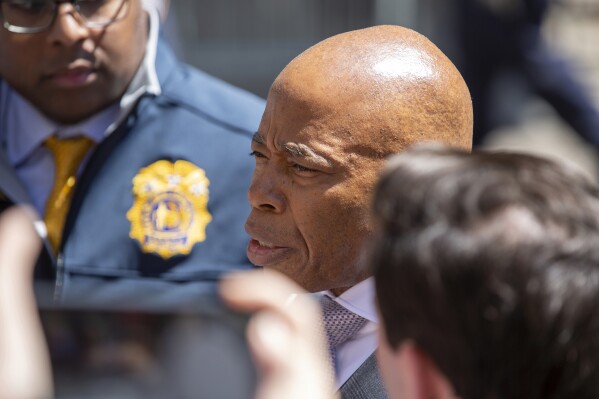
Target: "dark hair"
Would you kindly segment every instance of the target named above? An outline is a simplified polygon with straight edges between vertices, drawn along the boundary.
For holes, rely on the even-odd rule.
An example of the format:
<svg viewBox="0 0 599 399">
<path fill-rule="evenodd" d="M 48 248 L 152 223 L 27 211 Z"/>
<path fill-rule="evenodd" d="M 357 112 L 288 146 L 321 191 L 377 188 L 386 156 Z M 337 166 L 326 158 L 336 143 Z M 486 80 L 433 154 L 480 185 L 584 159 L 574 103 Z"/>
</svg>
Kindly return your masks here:
<svg viewBox="0 0 599 399">
<path fill-rule="evenodd" d="M 459 396 L 465 399 L 492 398 L 599 398 L 599 189 L 567 167 L 542 158 L 520 154 L 482 152 L 470 154 L 457 150 L 431 145 L 408 150 L 392 159 L 377 188 L 373 209 L 378 229 L 371 243 L 369 256 L 374 268 L 377 296 L 389 343 L 395 349 L 406 340 L 411 340 L 428 355 L 448 378 Z"/>
</svg>

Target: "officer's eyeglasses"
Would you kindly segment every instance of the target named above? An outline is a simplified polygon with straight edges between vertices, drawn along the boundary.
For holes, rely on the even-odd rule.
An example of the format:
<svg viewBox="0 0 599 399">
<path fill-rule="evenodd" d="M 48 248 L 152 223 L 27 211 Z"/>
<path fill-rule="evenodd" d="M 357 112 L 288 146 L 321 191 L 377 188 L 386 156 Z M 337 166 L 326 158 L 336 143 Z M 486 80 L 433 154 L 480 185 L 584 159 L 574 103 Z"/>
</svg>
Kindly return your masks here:
<svg viewBox="0 0 599 399">
<path fill-rule="evenodd" d="M 4 28 L 11 32 L 18 33 L 36 33 L 45 31 L 50 29 L 54 22 L 58 13 L 59 6 L 63 3 L 71 3 L 81 23 L 89 28 L 103 28 L 126 17 L 129 7 L 130 0 L 0 0 L 0 19 Z"/>
</svg>

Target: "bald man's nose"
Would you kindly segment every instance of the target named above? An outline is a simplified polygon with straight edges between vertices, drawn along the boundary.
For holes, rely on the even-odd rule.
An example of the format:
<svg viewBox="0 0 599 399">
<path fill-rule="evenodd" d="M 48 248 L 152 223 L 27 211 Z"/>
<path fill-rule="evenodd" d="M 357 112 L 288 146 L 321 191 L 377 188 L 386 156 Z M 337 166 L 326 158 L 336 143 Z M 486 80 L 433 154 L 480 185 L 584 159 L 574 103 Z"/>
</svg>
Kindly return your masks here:
<svg viewBox="0 0 599 399">
<path fill-rule="evenodd" d="M 284 212 L 286 207 L 286 202 L 285 197 L 281 189 L 283 184 L 275 174 L 255 171 L 251 184 L 248 191 L 248 199 L 252 208 L 258 210 L 267 212 L 280 213 Z"/>
</svg>

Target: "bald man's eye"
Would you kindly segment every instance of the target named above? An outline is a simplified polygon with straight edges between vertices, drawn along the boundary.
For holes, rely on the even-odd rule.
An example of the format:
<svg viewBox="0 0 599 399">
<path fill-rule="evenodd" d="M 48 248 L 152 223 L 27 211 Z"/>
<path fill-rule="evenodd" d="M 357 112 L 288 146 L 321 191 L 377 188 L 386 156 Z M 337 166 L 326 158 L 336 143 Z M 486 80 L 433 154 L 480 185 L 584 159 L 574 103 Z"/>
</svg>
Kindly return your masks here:
<svg viewBox="0 0 599 399">
<path fill-rule="evenodd" d="M 318 172 L 317 170 L 306 167 L 302 165 L 296 163 L 292 163 L 290 166 L 299 174 L 303 176 L 310 176 Z"/>
<path fill-rule="evenodd" d="M 257 158 L 265 158 L 267 157 L 263 154 L 257 151 L 252 151 L 249 155 L 252 157 Z"/>
</svg>

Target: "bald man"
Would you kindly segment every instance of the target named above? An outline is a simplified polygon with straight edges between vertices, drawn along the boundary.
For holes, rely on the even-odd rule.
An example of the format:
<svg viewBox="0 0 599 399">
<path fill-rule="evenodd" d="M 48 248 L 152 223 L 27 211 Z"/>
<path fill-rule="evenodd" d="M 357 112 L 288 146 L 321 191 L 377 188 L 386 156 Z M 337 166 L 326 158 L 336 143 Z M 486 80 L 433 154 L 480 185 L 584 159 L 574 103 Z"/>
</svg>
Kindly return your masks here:
<svg viewBox="0 0 599 399">
<path fill-rule="evenodd" d="M 266 109 L 252 143 L 256 166 L 248 196 L 252 209 L 245 226 L 251 238 L 247 251 L 248 257 L 255 265 L 282 271 L 310 292 L 325 292 L 321 301 L 339 388 L 344 398 L 386 397 L 377 371 L 375 359 L 377 319 L 374 304 L 374 292 L 370 270 L 359 262 L 362 244 L 373 231 L 369 211 L 372 192 L 386 157 L 420 141 L 435 141 L 470 150 L 472 137 L 472 106 L 469 92 L 461 76 L 449 59 L 425 37 L 411 30 L 395 26 L 379 26 L 337 35 L 313 46 L 293 60 L 275 80 L 268 95 Z M 348 326 L 341 324 L 341 320 L 351 321 Z"/>
</svg>

